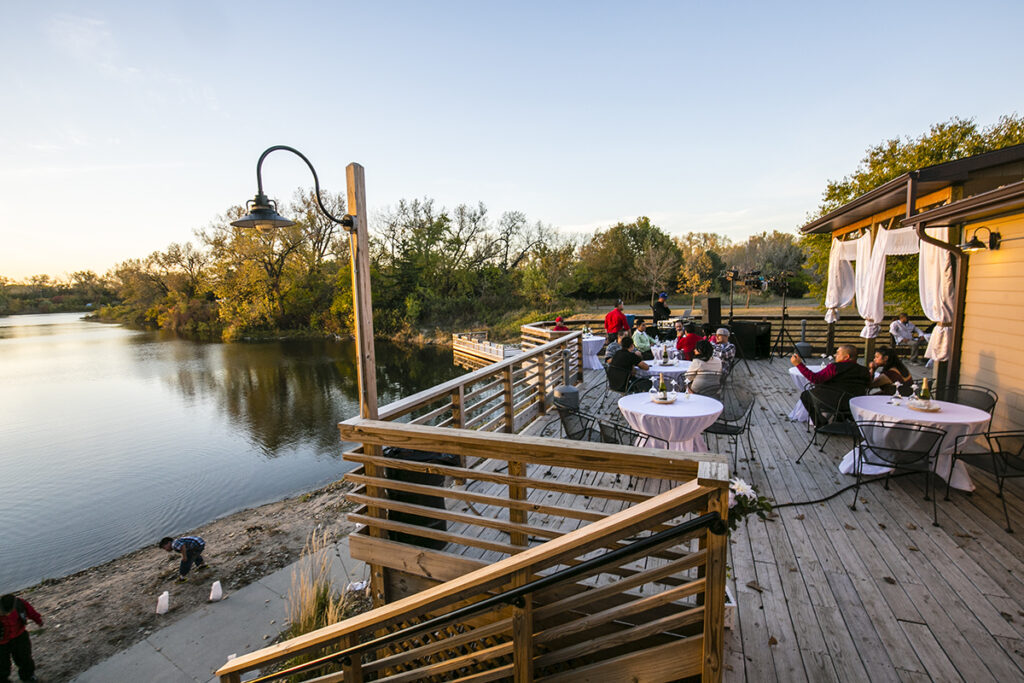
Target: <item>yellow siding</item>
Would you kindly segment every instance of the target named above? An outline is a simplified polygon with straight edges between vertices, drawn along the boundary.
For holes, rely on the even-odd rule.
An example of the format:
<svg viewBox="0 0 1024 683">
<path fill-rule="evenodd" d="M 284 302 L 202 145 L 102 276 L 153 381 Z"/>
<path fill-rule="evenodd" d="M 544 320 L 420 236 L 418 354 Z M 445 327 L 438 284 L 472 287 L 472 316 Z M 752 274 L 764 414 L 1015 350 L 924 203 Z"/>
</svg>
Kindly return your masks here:
<svg viewBox="0 0 1024 683">
<path fill-rule="evenodd" d="M 993 424 L 993 429 L 1011 429 L 1024 428 L 1024 239 L 1006 243 L 997 250 L 977 252 L 971 255 L 968 277 L 960 383 L 981 385 L 993 389 L 999 396 Z M 969 225 L 964 235 L 970 236 L 975 228 L 985 225 L 1002 234 L 1003 238 L 1024 237 L 1024 216 L 1016 216 Z M 984 242 L 987 238 L 983 230 L 979 237 Z"/>
</svg>

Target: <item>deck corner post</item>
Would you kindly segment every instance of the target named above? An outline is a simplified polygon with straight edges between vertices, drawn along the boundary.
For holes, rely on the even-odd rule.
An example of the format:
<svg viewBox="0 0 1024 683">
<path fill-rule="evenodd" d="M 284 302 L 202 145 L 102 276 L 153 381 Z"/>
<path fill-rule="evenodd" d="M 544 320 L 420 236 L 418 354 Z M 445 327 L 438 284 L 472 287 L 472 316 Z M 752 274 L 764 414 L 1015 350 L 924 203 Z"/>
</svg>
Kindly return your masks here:
<svg viewBox="0 0 1024 683">
<path fill-rule="evenodd" d="M 715 534 L 709 530 L 705 534 L 707 559 L 706 563 L 703 640 L 703 668 L 702 681 L 721 681 L 723 676 L 724 644 L 724 615 L 728 542 L 728 535 Z M 723 519 L 728 517 L 728 488 L 721 488 L 709 497 L 708 512 L 719 512 Z"/>
<path fill-rule="evenodd" d="M 526 595 L 523 599 L 523 606 L 513 606 L 512 613 L 513 656 L 514 679 L 515 683 L 531 683 L 534 679 L 534 634 L 532 600 L 532 595 Z M 521 571 L 516 573 L 513 582 L 514 587 L 524 585 L 530 581 L 529 572 Z"/>
</svg>

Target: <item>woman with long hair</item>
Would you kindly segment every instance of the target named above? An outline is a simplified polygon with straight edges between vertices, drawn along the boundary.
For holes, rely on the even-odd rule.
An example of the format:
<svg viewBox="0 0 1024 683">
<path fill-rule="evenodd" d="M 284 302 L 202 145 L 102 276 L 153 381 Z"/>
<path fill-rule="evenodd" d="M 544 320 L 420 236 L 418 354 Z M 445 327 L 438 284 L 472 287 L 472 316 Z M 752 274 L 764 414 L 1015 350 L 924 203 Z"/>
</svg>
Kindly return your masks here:
<svg viewBox="0 0 1024 683">
<path fill-rule="evenodd" d="M 685 376 L 690 381 L 689 392 L 719 398 L 721 394 L 721 382 L 722 364 L 719 358 L 714 356 L 714 346 L 708 341 L 702 339 L 696 343 L 693 354 L 693 360 Z"/>
<path fill-rule="evenodd" d="M 896 393 L 896 383 L 902 383 L 901 394 L 908 395 L 912 390 L 913 379 L 909 371 L 893 350 L 887 347 L 880 347 L 876 351 L 873 361 L 867 367 L 873 373 L 880 371 L 869 386 L 880 389 L 880 393 L 891 395 Z"/>
</svg>

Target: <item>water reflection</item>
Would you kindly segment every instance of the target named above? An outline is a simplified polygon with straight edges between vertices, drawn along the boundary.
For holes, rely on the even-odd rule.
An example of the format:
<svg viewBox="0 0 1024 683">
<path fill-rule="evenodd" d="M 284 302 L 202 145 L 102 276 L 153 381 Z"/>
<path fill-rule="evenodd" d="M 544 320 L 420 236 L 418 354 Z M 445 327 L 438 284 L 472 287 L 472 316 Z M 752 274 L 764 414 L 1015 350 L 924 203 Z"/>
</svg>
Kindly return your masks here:
<svg viewBox="0 0 1024 683">
<path fill-rule="evenodd" d="M 0 318 L 0 437 L 0 510 L 6 522 L 0 526 L 0 544 L 6 559 L 0 566 L 0 584 L 13 591 L 47 577 L 64 575 L 134 550 L 160 536 L 190 529 L 235 510 L 275 500 L 334 481 L 347 470 L 336 424 L 359 412 L 354 346 L 352 342 L 307 341 L 237 344 L 195 343 L 160 334 L 82 321 L 72 314 Z M 460 375 L 449 349 L 409 347 L 381 341 L 376 344 L 379 401 L 382 405 Z"/>
</svg>

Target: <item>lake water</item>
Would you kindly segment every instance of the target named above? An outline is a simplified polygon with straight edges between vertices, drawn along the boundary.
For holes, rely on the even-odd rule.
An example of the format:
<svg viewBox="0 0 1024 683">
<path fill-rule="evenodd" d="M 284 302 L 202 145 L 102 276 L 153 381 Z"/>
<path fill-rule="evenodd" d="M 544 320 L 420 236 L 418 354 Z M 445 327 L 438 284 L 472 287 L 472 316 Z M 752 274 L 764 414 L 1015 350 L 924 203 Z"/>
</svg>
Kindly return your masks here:
<svg viewBox="0 0 1024 683">
<path fill-rule="evenodd" d="M 84 321 L 79 313 L 0 317 L 0 593 L 92 566 L 230 513 L 319 487 L 340 478 L 352 465 L 343 461 L 337 423 L 358 413 L 354 343 L 315 340 L 244 344 L 193 343 L 161 334 Z M 377 341 L 378 392 L 381 405 L 459 375 L 450 349 L 407 347 Z"/>
</svg>

